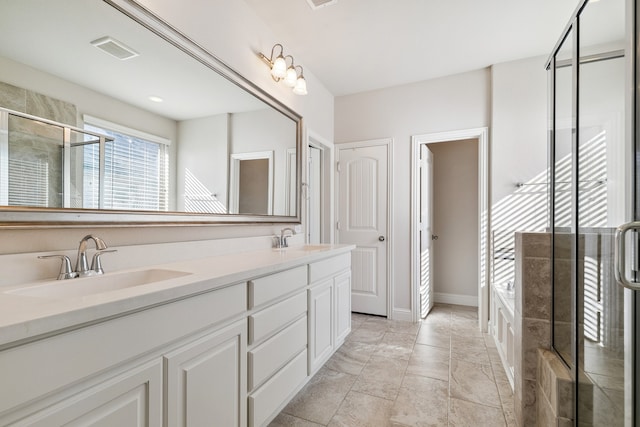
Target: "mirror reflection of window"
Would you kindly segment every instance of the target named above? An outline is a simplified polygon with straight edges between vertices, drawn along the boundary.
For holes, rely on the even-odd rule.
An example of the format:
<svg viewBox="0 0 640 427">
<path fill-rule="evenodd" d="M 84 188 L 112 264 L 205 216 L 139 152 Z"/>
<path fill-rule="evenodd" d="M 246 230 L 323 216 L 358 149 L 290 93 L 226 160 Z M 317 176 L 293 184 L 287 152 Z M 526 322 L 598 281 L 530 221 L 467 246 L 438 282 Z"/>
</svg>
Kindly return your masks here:
<svg viewBox="0 0 640 427">
<path fill-rule="evenodd" d="M 83 146 L 82 163 L 83 208 L 101 208 L 123 210 L 135 210 L 168 211 L 168 165 L 167 144 L 138 136 L 134 130 L 129 133 L 121 128 L 118 131 L 85 123 L 85 129 L 111 137 L 113 141 L 105 142 L 104 153 L 104 165 L 101 165 L 100 150 L 99 144 L 88 144 Z M 104 166 L 104 193 L 101 200 L 100 168 Z"/>
</svg>

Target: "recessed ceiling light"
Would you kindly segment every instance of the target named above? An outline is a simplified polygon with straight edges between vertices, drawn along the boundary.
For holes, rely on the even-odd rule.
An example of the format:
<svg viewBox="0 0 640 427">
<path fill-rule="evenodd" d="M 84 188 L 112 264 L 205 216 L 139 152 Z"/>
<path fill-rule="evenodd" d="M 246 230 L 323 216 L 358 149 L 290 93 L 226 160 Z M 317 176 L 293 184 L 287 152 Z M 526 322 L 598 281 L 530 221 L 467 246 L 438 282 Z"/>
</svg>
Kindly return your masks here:
<svg viewBox="0 0 640 427">
<path fill-rule="evenodd" d="M 153 102 L 159 103 L 163 102 L 163 98 L 156 96 L 150 96 L 147 98 Z"/>
</svg>

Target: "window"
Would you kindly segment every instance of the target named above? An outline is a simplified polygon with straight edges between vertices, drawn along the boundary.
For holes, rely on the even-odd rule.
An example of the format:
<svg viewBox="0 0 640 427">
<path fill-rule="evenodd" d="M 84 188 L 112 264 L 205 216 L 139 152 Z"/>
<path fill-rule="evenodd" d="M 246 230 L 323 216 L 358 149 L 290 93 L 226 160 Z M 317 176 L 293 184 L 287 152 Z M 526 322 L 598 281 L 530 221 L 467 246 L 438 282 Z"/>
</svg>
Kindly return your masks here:
<svg viewBox="0 0 640 427">
<path fill-rule="evenodd" d="M 164 211 L 168 210 L 168 166 L 167 141 L 129 129 L 107 123 L 101 120 L 85 117 L 85 129 L 112 137 L 113 141 L 105 142 L 104 153 L 104 181 L 102 185 L 105 190 L 101 201 L 100 196 L 100 144 L 84 144 L 83 155 L 83 207 L 88 208 Z"/>
</svg>

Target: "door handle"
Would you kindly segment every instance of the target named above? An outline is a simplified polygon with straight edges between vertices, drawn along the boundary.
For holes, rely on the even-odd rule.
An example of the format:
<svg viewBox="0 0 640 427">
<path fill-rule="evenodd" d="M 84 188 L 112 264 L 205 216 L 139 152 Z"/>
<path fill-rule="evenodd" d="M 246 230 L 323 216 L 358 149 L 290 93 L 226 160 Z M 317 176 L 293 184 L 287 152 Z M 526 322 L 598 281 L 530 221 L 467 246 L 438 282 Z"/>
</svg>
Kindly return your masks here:
<svg viewBox="0 0 640 427">
<path fill-rule="evenodd" d="M 616 281 L 623 287 L 634 290 L 640 290 L 640 282 L 633 282 L 627 279 L 626 274 L 626 236 L 629 231 L 634 230 L 640 230 L 640 222 L 631 222 L 622 225 L 617 228 L 615 232 L 614 257 L 614 272 Z"/>
<path fill-rule="evenodd" d="M 380 242 L 384 242 L 385 241 L 385 237 L 383 236 L 379 236 L 378 239 Z"/>
</svg>

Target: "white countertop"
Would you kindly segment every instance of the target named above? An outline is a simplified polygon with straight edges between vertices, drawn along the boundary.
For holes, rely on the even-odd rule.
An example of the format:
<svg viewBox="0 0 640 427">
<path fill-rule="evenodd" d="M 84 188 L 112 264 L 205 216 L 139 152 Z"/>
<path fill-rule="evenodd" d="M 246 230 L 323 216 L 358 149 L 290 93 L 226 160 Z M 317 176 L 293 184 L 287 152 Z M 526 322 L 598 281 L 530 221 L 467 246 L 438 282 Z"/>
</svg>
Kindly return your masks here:
<svg viewBox="0 0 640 427">
<path fill-rule="evenodd" d="M 272 273 L 351 251 L 354 245 L 315 245 L 275 249 L 269 249 L 209 257 L 107 273 L 103 277 L 139 270 L 160 269 L 180 271 L 188 274 L 172 279 L 85 296 L 55 299 L 12 294 L 7 292 L 17 289 L 50 282 L 55 286 L 56 281 L 44 281 L 12 287 L 0 288 L 0 348 L 10 347 L 14 344 L 81 325 L 100 321 L 104 319 L 143 309 Z"/>
</svg>

